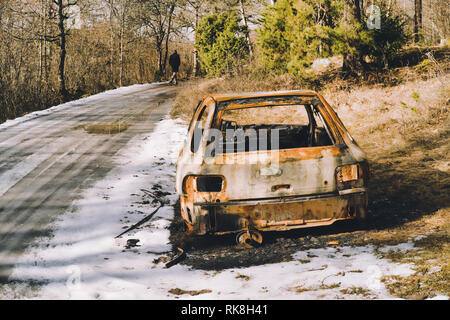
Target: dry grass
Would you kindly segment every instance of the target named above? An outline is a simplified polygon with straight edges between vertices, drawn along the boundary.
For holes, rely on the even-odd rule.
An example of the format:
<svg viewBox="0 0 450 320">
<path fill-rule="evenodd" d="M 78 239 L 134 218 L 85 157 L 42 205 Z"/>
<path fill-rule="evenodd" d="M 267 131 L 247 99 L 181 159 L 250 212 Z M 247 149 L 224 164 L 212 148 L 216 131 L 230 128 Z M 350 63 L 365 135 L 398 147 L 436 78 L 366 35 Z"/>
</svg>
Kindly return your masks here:
<svg viewBox="0 0 450 320">
<path fill-rule="evenodd" d="M 420 299 L 429 298 L 439 294 L 450 296 L 450 208 L 444 208 L 416 220 L 408 222 L 400 226 L 381 230 L 370 231 L 362 235 L 354 241 L 354 245 L 365 245 L 370 244 L 375 245 L 377 249 L 375 251 L 378 257 L 390 260 L 394 262 L 411 264 L 415 273 L 407 277 L 393 276 L 385 277 L 382 279 L 391 294 L 402 298 L 413 299 Z M 379 249 L 387 245 L 394 245 L 411 241 L 414 245 L 414 249 L 405 251 L 397 250 L 384 251 Z"/>
<path fill-rule="evenodd" d="M 379 230 L 372 230 L 363 234 L 352 242 L 354 246 L 363 246 L 369 244 L 375 245 L 377 247 L 390 246 L 411 241 L 420 236 L 434 234 L 439 234 L 440 232 L 444 232 L 448 233 L 450 229 L 450 208 L 444 208 L 427 215 L 425 215 L 418 219 L 404 223 L 400 226 L 396 226 Z"/>
<path fill-rule="evenodd" d="M 192 82 L 185 83 L 179 93 L 171 110 L 171 116 L 174 118 L 181 118 L 186 120 L 190 120 L 194 110 L 201 98 L 207 94 L 233 92 L 243 92 L 276 90 L 282 90 L 299 89 L 299 82 L 292 75 L 283 75 L 267 79 L 256 79 L 249 75 L 242 75 L 231 78 L 224 78 L 190 81 Z"/>
<path fill-rule="evenodd" d="M 415 273 L 407 277 L 391 276 L 382 279 L 391 293 L 402 298 L 417 299 L 422 299 L 432 297 L 439 294 L 450 296 L 450 243 L 448 222 L 446 228 L 434 232 L 423 238 L 418 238 L 414 240 L 415 250 L 409 250 L 405 252 L 393 251 L 383 252 L 379 252 L 379 255 L 395 262 L 413 264 Z"/>
<path fill-rule="evenodd" d="M 311 260 L 309 259 L 299 259 L 298 261 L 302 264 L 306 264 L 311 262 Z"/>
<path fill-rule="evenodd" d="M 307 292 L 310 291 L 315 291 L 311 288 L 304 287 L 300 285 L 301 286 L 291 287 L 290 287 L 286 290 L 291 291 L 293 291 L 297 293 Z"/>
<path fill-rule="evenodd" d="M 287 288 L 288 291 L 292 291 L 298 293 L 313 291 L 328 290 L 339 288 L 342 285 L 339 283 L 333 283 L 328 285 L 324 284 L 319 285 L 321 286 L 308 287 L 304 287 L 301 285 Z"/>
<path fill-rule="evenodd" d="M 343 289 L 340 290 L 341 293 L 348 295 L 360 295 L 366 298 L 368 298 L 372 296 L 372 294 L 370 290 L 361 287 L 357 287 L 353 286 L 352 287 Z"/>
<path fill-rule="evenodd" d="M 262 124 L 266 124 L 307 125 L 309 121 L 308 115 L 306 109 L 297 105 L 290 105 L 286 106 L 277 106 L 272 108 L 264 107 L 246 109 L 226 110 L 221 119 L 229 121 L 236 121 L 238 125 L 245 126 L 245 125 Z M 291 116 L 286 117 L 286 113 Z"/>
<path fill-rule="evenodd" d="M 387 277 L 383 279 L 390 293 L 399 297 L 413 299 L 432 297 L 438 294 L 450 295 L 449 283 L 450 255 L 448 234 L 450 229 L 450 123 L 449 119 L 450 85 L 448 74 L 426 80 L 413 80 L 394 87 L 385 88 L 381 86 L 363 87 L 350 91 L 329 89 L 325 94 L 326 99 L 334 106 L 346 126 L 368 155 L 371 167 L 370 196 L 371 226 L 374 230 L 364 233 L 354 241 L 355 245 L 373 244 L 379 247 L 413 241 L 416 250 L 404 251 L 377 251 L 379 257 L 397 262 L 410 263 L 416 272 L 409 277 Z M 419 235 L 427 238 L 415 240 Z"/>
<path fill-rule="evenodd" d="M 412 264 L 416 273 L 407 277 L 387 277 L 383 279 L 390 293 L 401 298 L 417 299 L 434 296 L 440 294 L 450 296 L 449 282 L 450 258 L 449 240 L 448 236 L 450 228 L 450 133 L 449 109 L 450 97 L 450 84 L 448 74 L 426 80 L 413 80 L 394 87 L 385 88 L 381 86 L 363 87 L 351 91 L 330 89 L 325 92 L 326 99 L 333 105 L 351 133 L 368 155 L 371 167 L 370 195 L 371 225 L 375 229 L 363 234 L 355 240 L 354 245 L 372 244 L 379 247 L 413 241 L 416 250 L 404 251 L 377 251 L 379 257 L 394 261 Z M 415 240 L 419 235 L 427 238 Z"/>
<path fill-rule="evenodd" d="M 288 74 L 272 76 L 263 75 L 255 73 L 246 73 L 239 75 L 214 79 L 201 79 L 193 80 L 183 84 L 172 108 L 171 115 L 174 118 L 181 118 L 187 120 L 191 119 L 193 111 L 203 96 L 216 93 L 246 92 L 286 90 L 305 89 L 311 89 L 323 92 L 334 92 L 339 91 L 348 92 L 352 89 L 359 88 L 364 88 L 368 89 L 367 85 L 382 87 L 396 87 L 401 84 L 413 82 L 419 79 L 424 80 L 428 80 L 450 72 L 450 59 L 448 59 L 448 48 L 446 48 L 436 62 L 426 58 L 416 66 L 412 67 L 404 67 L 393 69 L 383 73 L 377 72 L 366 72 L 363 78 L 350 78 L 346 80 L 341 80 L 341 75 L 336 70 L 316 75 L 316 79 L 306 80 L 301 80 L 292 75 Z"/>
<path fill-rule="evenodd" d="M 178 288 L 173 288 L 175 289 L 170 289 L 168 292 L 174 295 L 183 295 L 187 294 L 188 295 L 195 296 L 212 292 L 212 291 L 208 289 L 196 290 L 185 290 Z"/>
<path fill-rule="evenodd" d="M 375 219 L 382 215 L 388 218 L 381 220 L 388 225 L 404 223 L 414 217 L 420 217 L 424 212 L 431 213 L 439 209 L 448 207 L 450 202 L 449 190 L 450 186 L 450 115 L 449 111 L 450 99 L 450 84 L 448 75 L 426 81 L 420 80 L 412 81 L 396 87 L 386 88 L 359 88 L 351 92 L 339 91 L 330 91 L 325 93 L 327 99 L 335 108 L 351 133 L 367 153 L 371 167 L 370 195 Z M 379 228 L 387 226 L 378 223 Z"/>
<path fill-rule="evenodd" d="M 235 276 L 236 279 L 241 279 L 247 281 L 248 281 L 252 278 L 251 277 L 246 275 L 241 274 L 237 274 L 239 275 Z"/>
</svg>

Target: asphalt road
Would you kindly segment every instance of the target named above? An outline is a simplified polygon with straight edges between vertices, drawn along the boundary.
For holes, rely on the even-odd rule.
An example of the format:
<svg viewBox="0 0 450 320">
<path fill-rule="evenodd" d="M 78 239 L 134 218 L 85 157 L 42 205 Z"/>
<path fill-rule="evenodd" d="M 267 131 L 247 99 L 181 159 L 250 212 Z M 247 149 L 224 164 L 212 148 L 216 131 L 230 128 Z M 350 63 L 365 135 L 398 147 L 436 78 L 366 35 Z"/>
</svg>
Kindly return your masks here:
<svg viewBox="0 0 450 320">
<path fill-rule="evenodd" d="M 149 88 L 138 87 L 119 94 L 106 95 L 86 99 L 72 103 L 71 107 L 49 113 L 0 129 L 0 283 L 7 282 L 13 266 L 27 247 L 43 236 L 49 235 L 52 221 L 69 209 L 72 202 L 79 196 L 82 191 L 104 177 L 115 165 L 113 156 L 136 135 L 152 132 L 155 124 L 169 112 L 172 100 L 175 95 L 175 88 L 164 85 L 156 85 Z M 127 123 L 129 127 L 126 131 L 115 134 L 92 134 L 85 131 L 84 125 L 115 122 Z"/>
</svg>

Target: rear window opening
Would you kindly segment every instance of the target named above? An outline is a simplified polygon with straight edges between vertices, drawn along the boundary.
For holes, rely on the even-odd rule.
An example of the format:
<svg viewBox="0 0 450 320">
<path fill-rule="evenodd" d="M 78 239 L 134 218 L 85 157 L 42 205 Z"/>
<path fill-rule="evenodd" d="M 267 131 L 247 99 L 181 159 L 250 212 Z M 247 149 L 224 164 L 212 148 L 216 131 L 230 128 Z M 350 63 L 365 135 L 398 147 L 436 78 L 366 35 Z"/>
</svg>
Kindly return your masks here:
<svg viewBox="0 0 450 320">
<path fill-rule="evenodd" d="M 302 148 L 320 146 L 328 146 L 334 144 L 324 121 L 316 107 L 309 105 L 280 105 L 276 106 L 249 107 L 237 109 L 224 110 L 222 117 L 219 122 L 219 130 L 221 134 L 220 141 L 212 144 L 211 147 L 215 146 L 215 150 L 213 154 L 271 150 Z M 209 140 L 214 141 L 216 137 Z"/>
</svg>

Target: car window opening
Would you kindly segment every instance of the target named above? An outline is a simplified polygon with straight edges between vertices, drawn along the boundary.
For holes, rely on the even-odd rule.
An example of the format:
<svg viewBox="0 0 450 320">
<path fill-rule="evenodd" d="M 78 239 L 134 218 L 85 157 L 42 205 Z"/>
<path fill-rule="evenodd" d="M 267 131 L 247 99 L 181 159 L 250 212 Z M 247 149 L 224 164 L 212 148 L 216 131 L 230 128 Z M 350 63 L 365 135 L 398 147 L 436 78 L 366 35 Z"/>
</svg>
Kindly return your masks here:
<svg viewBox="0 0 450 320">
<path fill-rule="evenodd" d="M 326 124 L 317 108 L 311 105 L 278 105 L 276 106 L 246 107 L 244 108 L 224 110 L 222 117 L 219 122 L 219 128 L 221 135 L 220 141 L 216 142 L 215 137 L 208 140 L 213 143 L 215 150 L 211 154 L 232 153 L 253 151 L 276 150 L 334 145 L 333 140 L 329 130 Z"/>
<path fill-rule="evenodd" d="M 192 137 L 191 146 L 191 151 L 195 153 L 196 152 L 197 152 L 200 146 L 201 138 L 206 128 L 207 121 L 208 115 L 207 108 L 205 105 L 202 110 L 200 112 L 198 116 L 198 120 L 194 122 L 193 139 Z"/>
</svg>

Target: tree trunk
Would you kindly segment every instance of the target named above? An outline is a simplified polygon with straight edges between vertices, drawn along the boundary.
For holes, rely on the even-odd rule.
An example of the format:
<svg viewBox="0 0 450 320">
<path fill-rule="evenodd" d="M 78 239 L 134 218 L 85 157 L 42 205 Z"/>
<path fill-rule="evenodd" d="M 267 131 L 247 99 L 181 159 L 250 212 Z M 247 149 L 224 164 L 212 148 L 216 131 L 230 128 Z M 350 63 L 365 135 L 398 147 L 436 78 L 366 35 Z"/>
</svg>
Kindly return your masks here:
<svg viewBox="0 0 450 320">
<path fill-rule="evenodd" d="M 64 102 L 68 100 L 68 93 L 66 88 L 65 77 L 65 70 L 66 48 L 66 32 L 64 24 L 65 17 L 63 11 L 63 0 L 57 0 L 58 8 L 58 17 L 59 21 L 58 22 L 60 42 L 60 55 L 59 68 L 59 72 L 60 92 L 61 98 Z"/>
<path fill-rule="evenodd" d="M 194 46 L 193 67 L 193 72 L 195 77 L 197 77 L 199 74 L 198 55 L 198 53 L 195 47 Z M 195 9 L 195 29 L 194 31 L 196 32 L 198 28 L 199 14 L 199 6 L 196 6 Z M 195 42 L 195 39 L 194 40 Z"/>
<path fill-rule="evenodd" d="M 247 18 L 245 14 L 245 10 L 243 2 L 243 0 L 239 0 L 240 6 L 240 10 L 244 25 L 247 28 L 246 39 L 248 46 L 249 53 L 251 58 L 253 58 L 253 52 L 249 34 L 250 31 L 248 27 Z"/>
<path fill-rule="evenodd" d="M 156 37 L 156 48 L 158 55 L 158 73 L 156 79 L 158 81 L 160 81 L 163 75 L 162 59 L 163 54 L 162 49 L 162 42 L 160 39 L 160 37 Z"/>
<path fill-rule="evenodd" d="M 176 5 L 172 4 L 169 10 L 169 13 L 167 30 L 165 42 L 165 54 L 163 64 L 162 74 L 165 74 L 167 63 L 168 53 L 168 49 L 170 34 L 171 32 L 172 18 L 175 7 L 175 6 Z"/>
<path fill-rule="evenodd" d="M 114 37 L 113 18 L 113 13 L 112 2 L 110 5 L 110 14 L 109 18 L 110 28 L 110 82 L 111 86 L 114 86 L 114 68 L 113 70 L 114 62 Z"/>
<path fill-rule="evenodd" d="M 198 53 L 196 49 L 194 47 L 193 58 L 193 72 L 195 77 L 197 77 L 199 73 L 198 58 Z"/>
<path fill-rule="evenodd" d="M 44 10 L 44 39 L 43 43 L 44 47 L 43 49 L 44 53 L 44 63 L 43 61 L 44 67 L 45 81 L 48 85 L 49 76 L 48 67 L 48 53 L 47 38 L 46 40 L 47 34 L 47 0 L 44 0 L 45 7 Z"/>
<path fill-rule="evenodd" d="M 356 20 L 361 23 L 363 19 L 362 18 L 361 4 L 362 0 L 354 0 L 354 15 Z"/>
<path fill-rule="evenodd" d="M 343 67 L 342 69 L 345 75 L 357 75 L 360 73 L 363 66 L 361 62 L 362 58 L 358 53 L 354 54 L 346 53 L 348 54 L 344 54 L 343 61 Z M 363 23 L 363 16 L 362 11 L 364 3 L 363 0 L 351 0 L 351 3 L 353 3 L 353 11 L 352 9 L 353 18 L 360 23 Z M 349 44 L 352 46 L 356 46 L 356 44 Z"/>
<path fill-rule="evenodd" d="M 42 81 L 43 73 L 43 60 L 44 52 L 43 54 L 44 47 L 43 42 L 45 38 L 45 35 L 44 37 L 40 36 L 39 45 L 39 83 L 43 82 Z M 41 3 L 40 25 L 41 30 L 38 32 L 43 33 L 44 27 L 45 11 L 44 0 L 42 0 Z M 41 86 L 39 86 L 40 88 L 41 90 Z"/>
<path fill-rule="evenodd" d="M 119 65 L 120 63 L 119 80 L 119 87 L 122 87 L 123 77 L 123 59 L 124 41 L 124 20 L 122 15 L 121 29 L 120 32 L 120 58 Z"/>
<path fill-rule="evenodd" d="M 414 17 L 414 40 L 416 43 L 420 41 L 421 36 L 422 32 L 422 0 L 414 0 L 414 10 L 415 8 Z"/>
</svg>

